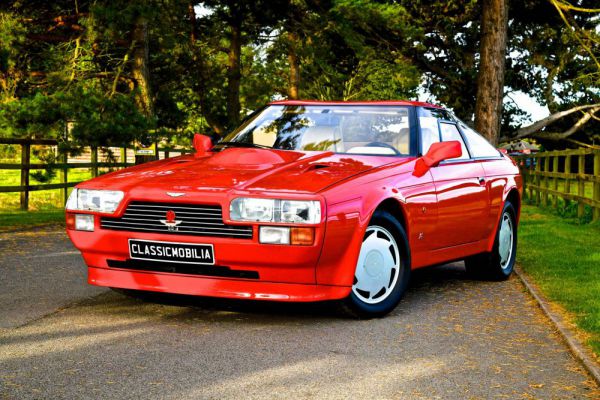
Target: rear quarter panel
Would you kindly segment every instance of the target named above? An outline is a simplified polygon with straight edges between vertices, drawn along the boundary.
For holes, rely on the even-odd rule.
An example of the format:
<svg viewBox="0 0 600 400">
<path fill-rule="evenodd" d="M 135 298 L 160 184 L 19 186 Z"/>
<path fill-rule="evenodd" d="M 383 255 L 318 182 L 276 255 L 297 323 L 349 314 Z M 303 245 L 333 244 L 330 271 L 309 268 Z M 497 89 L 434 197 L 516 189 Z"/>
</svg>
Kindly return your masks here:
<svg viewBox="0 0 600 400">
<path fill-rule="evenodd" d="M 519 204 L 516 204 L 517 210 L 517 223 L 520 217 L 520 204 L 523 190 L 522 179 L 517 166 L 510 157 L 504 156 L 503 159 L 486 160 L 482 163 L 486 176 L 488 188 L 490 195 L 490 225 L 488 228 L 490 233 L 488 241 L 488 251 L 492 249 L 499 220 L 505 202 L 509 194 L 513 190 L 517 190 L 519 194 Z"/>
</svg>

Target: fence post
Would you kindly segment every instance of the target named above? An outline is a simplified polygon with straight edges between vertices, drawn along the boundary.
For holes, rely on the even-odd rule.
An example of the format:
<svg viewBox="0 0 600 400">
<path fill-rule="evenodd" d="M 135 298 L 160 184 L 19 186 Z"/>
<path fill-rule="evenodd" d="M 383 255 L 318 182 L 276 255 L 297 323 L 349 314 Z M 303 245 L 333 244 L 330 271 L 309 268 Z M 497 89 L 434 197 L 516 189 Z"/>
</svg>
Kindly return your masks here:
<svg viewBox="0 0 600 400">
<path fill-rule="evenodd" d="M 66 203 L 68 198 L 68 189 L 67 185 L 68 179 L 68 154 L 66 151 L 64 154 L 60 155 L 60 162 L 64 164 L 66 164 L 61 168 L 61 172 L 60 181 L 64 186 L 64 187 L 60 189 L 63 202 L 63 207 Z"/>
<path fill-rule="evenodd" d="M 552 172 L 555 174 L 559 173 L 558 172 L 559 160 L 559 156 L 554 156 L 553 159 L 553 165 Z M 553 190 L 558 193 L 558 182 L 559 178 L 556 174 L 553 179 Z M 555 193 L 553 196 L 553 207 L 556 208 L 558 207 L 558 195 Z"/>
<path fill-rule="evenodd" d="M 578 174 L 577 178 L 578 182 L 578 196 L 584 197 L 585 193 L 585 182 L 584 178 L 585 170 L 585 154 L 580 154 L 578 157 Z M 578 203 L 578 210 L 577 214 L 579 218 L 583 217 L 585 211 L 583 202 L 579 200 Z"/>
<path fill-rule="evenodd" d="M 597 179 L 600 177 L 600 152 L 595 152 L 594 157 L 593 172 L 594 172 L 593 176 Z M 600 202 L 600 182 L 596 181 L 593 182 L 593 198 L 596 202 Z M 593 205 L 593 220 L 596 221 L 600 219 L 600 205 L 597 203 Z"/>
<path fill-rule="evenodd" d="M 21 144 L 21 172 L 20 185 L 25 187 L 23 191 L 20 192 L 20 209 L 26 211 L 28 210 L 29 202 L 29 178 L 30 156 L 30 144 L 29 142 Z"/>
<path fill-rule="evenodd" d="M 127 163 L 127 151 L 126 147 L 122 147 L 120 150 L 120 159 L 121 163 Z M 125 168 L 124 166 L 121 168 Z"/>
<path fill-rule="evenodd" d="M 528 172 L 527 173 L 527 189 L 529 193 L 528 199 L 530 203 L 533 202 L 533 190 L 530 185 L 535 185 L 535 175 L 532 175 L 531 172 L 535 158 L 531 157 L 533 158 L 526 157 L 524 160 L 523 169 Z M 529 161 L 529 165 L 527 165 L 527 161 Z"/>
<path fill-rule="evenodd" d="M 549 178 L 547 174 L 549 171 L 550 162 L 550 158 L 551 157 L 547 156 L 544 159 L 544 171 L 545 175 L 543 179 L 545 192 L 542 195 L 543 201 L 543 205 L 544 207 L 548 205 L 548 196 L 549 182 Z"/>
<path fill-rule="evenodd" d="M 523 191 L 523 199 L 525 200 L 527 197 L 527 187 L 528 179 L 527 172 L 528 172 L 525 165 L 525 158 L 521 158 L 517 160 L 519 166 L 519 170 L 521 174 L 522 179 Z"/>
<path fill-rule="evenodd" d="M 98 151 L 97 147 L 93 146 L 95 147 L 91 147 L 91 160 L 92 166 L 91 171 L 93 179 L 94 178 L 98 176 L 98 165 L 97 167 L 98 159 Z"/>
<path fill-rule="evenodd" d="M 536 190 L 535 203 L 538 207 L 541 203 L 541 174 L 540 176 L 541 170 L 541 163 L 543 159 L 542 157 L 537 157 L 536 160 L 535 170 L 536 172 Z"/>
<path fill-rule="evenodd" d="M 571 193 L 570 188 L 570 179 L 568 175 L 569 174 L 571 173 L 571 155 L 567 155 L 565 158 L 565 165 L 564 170 L 566 175 L 567 175 L 565 180 L 564 187 L 564 192 L 568 194 L 570 194 Z M 565 208 L 569 206 L 570 202 L 570 201 L 567 196 L 564 199 L 565 204 Z"/>
</svg>

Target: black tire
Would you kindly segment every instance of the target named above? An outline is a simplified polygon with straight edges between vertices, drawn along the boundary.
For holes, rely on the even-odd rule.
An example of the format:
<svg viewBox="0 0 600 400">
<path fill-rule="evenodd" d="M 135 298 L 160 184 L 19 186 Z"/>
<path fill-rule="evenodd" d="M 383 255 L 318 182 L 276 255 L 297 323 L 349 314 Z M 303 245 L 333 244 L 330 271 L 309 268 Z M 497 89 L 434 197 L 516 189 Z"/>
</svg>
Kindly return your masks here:
<svg viewBox="0 0 600 400">
<path fill-rule="evenodd" d="M 341 312 L 351 317 L 365 319 L 383 317 L 394 309 L 397 305 L 406 291 L 410 278 L 410 250 L 406 233 L 402 226 L 395 217 L 388 212 L 377 209 L 372 217 L 367 230 L 372 227 L 381 227 L 388 231 L 396 242 L 400 257 L 400 265 L 398 273 L 398 278 L 393 286 L 388 289 L 392 292 L 385 299 L 378 303 L 374 304 L 370 304 L 363 301 L 352 290 L 348 297 L 338 303 Z"/>
<path fill-rule="evenodd" d="M 516 257 L 517 241 L 517 231 L 516 212 L 514 206 L 508 201 L 506 201 L 503 208 L 498 226 L 492 251 L 475 255 L 465 259 L 465 267 L 468 275 L 473 278 L 477 279 L 498 281 L 508 279 L 513 271 Z M 507 263 L 503 266 L 501 261 L 500 250 L 500 231 L 505 214 L 511 220 L 512 234 L 513 236 L 511 252 Z"/>
</svg>

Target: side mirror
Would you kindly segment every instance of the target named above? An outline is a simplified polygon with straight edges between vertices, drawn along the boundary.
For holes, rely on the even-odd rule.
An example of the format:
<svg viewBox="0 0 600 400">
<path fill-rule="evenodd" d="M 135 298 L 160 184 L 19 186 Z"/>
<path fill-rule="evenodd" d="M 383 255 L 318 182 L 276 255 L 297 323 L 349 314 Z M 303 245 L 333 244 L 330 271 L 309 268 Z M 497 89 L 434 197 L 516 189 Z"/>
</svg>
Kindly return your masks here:
<svg viewBox="0 0 600 400">
<path fill-rule="evenodd" d="M 211 138 L 208 136 L 196 133 L 193 139 L 193 145 L 196 152 L 195 155 L 197 157 L 202 157 L 206 155 L 210 150 L 213 146 Z"/>
<path fill-rule="evenodd" d="M 442 161 L 462 156 L 462 149 L 459 141 L 447 141 L 445 142 L 438 142 L 431 145 L 427 153 L 416 161 L 413 175 L 419 177 L 424 175 L 429 169 L 438 165 Z"/>
</svg>

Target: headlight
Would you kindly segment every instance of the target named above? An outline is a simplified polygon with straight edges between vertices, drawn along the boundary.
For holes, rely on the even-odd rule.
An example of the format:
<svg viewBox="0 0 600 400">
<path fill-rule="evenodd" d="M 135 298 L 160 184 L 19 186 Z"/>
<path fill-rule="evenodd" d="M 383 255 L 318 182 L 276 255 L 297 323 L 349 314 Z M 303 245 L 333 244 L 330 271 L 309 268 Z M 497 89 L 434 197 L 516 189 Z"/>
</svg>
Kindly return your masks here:
<svg viewBox="0 0 600 400">
<path fill-rule="evenodd" d="M 124 196 L 124 193 L 120 191 L 100 190 L 77 189 L 73 189 L 66 204 L 66 210 L 80 210 L 101 212 L 108 213 L 113 213 L 117 208 Z"/>
<path fill-rule="evenodd" d="M 235 198 L 230 205 L 230 218 L 235 221 L 272 222 L 290 223 L 294 224 L 298 223 L 313 224 L 319 223 L 321 219 L 321 206 L 319 201 L 288 200 L 274 199 L 248 198 Z"/>
</svg>

